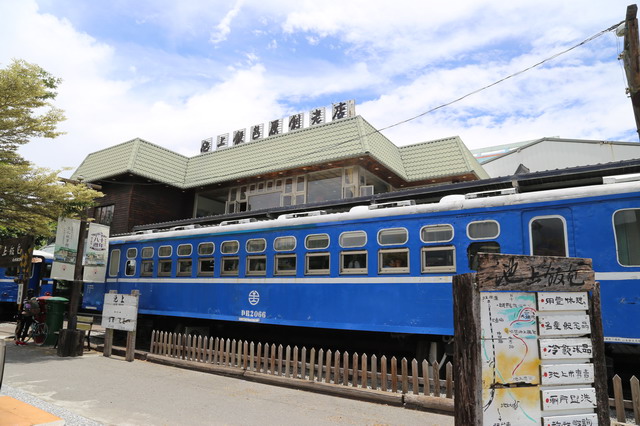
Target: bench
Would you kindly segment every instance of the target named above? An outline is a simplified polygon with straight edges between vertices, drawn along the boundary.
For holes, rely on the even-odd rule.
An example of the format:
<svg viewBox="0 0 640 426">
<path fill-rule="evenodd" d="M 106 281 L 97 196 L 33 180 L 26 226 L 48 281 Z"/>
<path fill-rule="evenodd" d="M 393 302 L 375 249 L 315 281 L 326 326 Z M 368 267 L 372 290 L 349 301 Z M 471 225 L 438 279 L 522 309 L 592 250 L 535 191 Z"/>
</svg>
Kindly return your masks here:
<svg viewBox="0 0 640 426">
<path fill-rule="evenodd" d="M 77 315 L 76 330 L 85 330 L 85 336 L 87 340 L 87 349 L 89 350 L 91 349 L 90 344 L 90 335 L 92 328 L 94 320 L 94 316 L 89 316 Z M 59 331 L 54 332 L 56 336 L 56 341 L 53 348 L 56 348 L 58 343 Z"/>
</svg>

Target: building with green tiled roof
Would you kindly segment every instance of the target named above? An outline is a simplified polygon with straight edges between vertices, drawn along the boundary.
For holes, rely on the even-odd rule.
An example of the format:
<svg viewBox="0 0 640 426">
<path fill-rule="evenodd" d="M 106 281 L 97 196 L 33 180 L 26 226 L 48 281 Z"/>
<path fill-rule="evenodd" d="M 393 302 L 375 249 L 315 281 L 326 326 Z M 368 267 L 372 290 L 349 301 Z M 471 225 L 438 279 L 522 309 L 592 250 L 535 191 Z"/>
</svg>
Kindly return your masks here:
<svg viewBox="0 0 640 426">
<path fill-rule="evenodd" d="M 71 177 L 102 185 L 105 196 L 94 213 L 97 221 L 111 223 L 113 233 L 129 232 L 133 226 L 191 218 L 201 218 L 264 212 L 279 208 L 301 209 L 321 203 L 339 203 L 344 201 L 407 188 L 483 179 L 489 177 L 458 136 L 398 147 L 360 116 L 354 116 L 208 152 L 189 158 L 139 138 L 89 154 Z"/>
</svg>

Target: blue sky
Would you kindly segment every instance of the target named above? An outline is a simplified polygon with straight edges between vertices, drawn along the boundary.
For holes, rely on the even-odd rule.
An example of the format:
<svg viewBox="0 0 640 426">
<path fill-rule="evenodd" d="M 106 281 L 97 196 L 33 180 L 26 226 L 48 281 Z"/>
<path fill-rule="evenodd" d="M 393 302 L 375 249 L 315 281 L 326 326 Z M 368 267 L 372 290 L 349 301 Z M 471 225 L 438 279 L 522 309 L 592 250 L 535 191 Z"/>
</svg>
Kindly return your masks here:
<svg viewBox="0 0 640 426">
<path fill-rule="evenodd" d="M 498 1 L 476 0 L 448 2 L 362 0 L 344 1 L 261 0 L 229 1 L 178 1 L 0 0 L 0 67 L 18 57 L 38 64 L 64 80 L 56 104 L 65 110 L 68 120 L 60 126 L 67 134 L 53 141 L 36 140 L 21 149 L 23 156 L 39 166 L 57 169 L 78 166 L 89 153 L 139 137 L 191 157 L 198 154 L 200 140 L 336 102 L 355 98 L 356 112 L 379 129 L 422 113 L 513 74 L 574 45 L 624 19 L 628 1 Z M 456 103 L 384 132 L 398 146 L 457 135 L 472 149 L 551 136 L 605 140 L 637 141 L 631 104 L 625 93 L 626 82 L 618 57 L 623 40 L 610 33 L 534 69 Z"/>
</svg>

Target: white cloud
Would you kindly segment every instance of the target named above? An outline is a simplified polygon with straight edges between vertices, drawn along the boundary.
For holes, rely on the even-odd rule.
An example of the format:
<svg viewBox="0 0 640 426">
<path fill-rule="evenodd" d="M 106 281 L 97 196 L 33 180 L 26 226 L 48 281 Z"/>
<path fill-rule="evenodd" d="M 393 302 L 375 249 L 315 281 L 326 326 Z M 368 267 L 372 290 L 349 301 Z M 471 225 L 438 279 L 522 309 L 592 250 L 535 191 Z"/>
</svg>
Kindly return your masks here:
<svg viewBox="0 0 640 426">
<path fill-rule="evenodd" d="M 211 33 L 210 41 L 215 45 L 222 42 L 226 40 L 227 36 L 231 31 L 231 24 L 233 20 L 239 13 L 243 2 L 242 0 L 238 0 L 231 10 L 225 15 L 219 24 L 215 28 L 215 32 Z"/>
</svg>

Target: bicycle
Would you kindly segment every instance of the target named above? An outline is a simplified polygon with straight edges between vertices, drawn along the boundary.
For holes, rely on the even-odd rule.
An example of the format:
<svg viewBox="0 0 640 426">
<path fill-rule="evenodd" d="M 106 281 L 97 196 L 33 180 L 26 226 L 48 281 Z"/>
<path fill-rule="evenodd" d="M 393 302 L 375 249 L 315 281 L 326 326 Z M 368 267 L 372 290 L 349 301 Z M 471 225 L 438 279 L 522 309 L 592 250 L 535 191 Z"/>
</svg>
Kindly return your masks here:
<svg viewBox="0 0 640 426">
<path fill-rule="evenodd" d="M 16 336 L 16 344 L 27 344 L 26 342 L 32 340 L 35 345 L 39 346 L 43 345 L 46 339 L 48 332 L 48 327 L 46 323 L 34 317 L 32 323 L 29 328 L 29 330 L 25 339 L 22 343 L 18 343 L 19 341 L 17 333 Z"/>
</svg>

